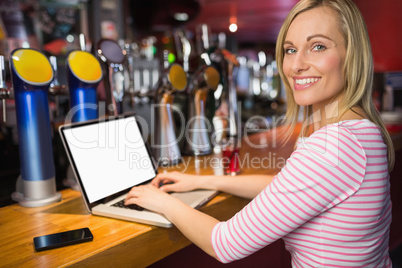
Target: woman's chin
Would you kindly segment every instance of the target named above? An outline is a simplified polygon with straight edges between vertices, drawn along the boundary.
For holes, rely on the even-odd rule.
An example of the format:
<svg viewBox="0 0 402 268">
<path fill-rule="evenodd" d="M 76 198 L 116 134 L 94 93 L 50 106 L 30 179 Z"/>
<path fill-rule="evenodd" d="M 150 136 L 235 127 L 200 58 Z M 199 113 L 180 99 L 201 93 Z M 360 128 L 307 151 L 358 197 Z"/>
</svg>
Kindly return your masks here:
<svg viewBox="0 0 402 268">
<path fill-rule="evenodd" d="M 303 99 L 295 99 L 295 103 L 296 101 L 297 105 L 302 106 L 308 106 L 312 104 L 311 100 Z"/>
</svg>

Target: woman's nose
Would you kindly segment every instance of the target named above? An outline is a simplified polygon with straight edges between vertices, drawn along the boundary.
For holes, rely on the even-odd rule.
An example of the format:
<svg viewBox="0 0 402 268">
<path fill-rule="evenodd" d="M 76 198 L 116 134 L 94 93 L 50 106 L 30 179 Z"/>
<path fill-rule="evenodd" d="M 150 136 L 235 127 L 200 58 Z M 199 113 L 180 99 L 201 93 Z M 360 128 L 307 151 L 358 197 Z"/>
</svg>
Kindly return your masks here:
<svg viewBox="0 0 402 268">
<path fill-rule="evenodd" d="M 296 54 L 296 58 L 295 56 L 292 67 L 293 72 L 298 73 L 308 70 L 309 66 L 306 56 L 306 55 L 303 54 L 305 53 L 299 52 Z"/>
</svg>

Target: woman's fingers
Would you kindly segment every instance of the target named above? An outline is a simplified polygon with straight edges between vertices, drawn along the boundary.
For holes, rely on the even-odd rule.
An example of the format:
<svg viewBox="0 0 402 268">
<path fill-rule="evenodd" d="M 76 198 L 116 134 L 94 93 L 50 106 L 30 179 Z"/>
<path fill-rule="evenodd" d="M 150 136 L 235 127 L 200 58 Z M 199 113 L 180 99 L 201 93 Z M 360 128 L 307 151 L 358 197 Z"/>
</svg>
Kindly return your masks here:
<svg viewBox="0 0 402 268">
<path fill-rule="evenodd" d="M 152 181 L 151 184 L 156 187 L 159 188 L 161 184 L 168 183 L 174 181 L 174 177 L 178 174 L 175 172 L 171 172 L 169 173 L 161 173 L 156 176 Z"/>
<path fill-rule="evenodd" d="M 125 204 L 132 204 L 130 203 L 134 201 L 134 199 L 139 197 L 140 193 L 144 191 L 143 186 L 139 186 L 137 187 L 133 187 L 129 192 L 126 197 L 125 202 Z"/>
</svg>

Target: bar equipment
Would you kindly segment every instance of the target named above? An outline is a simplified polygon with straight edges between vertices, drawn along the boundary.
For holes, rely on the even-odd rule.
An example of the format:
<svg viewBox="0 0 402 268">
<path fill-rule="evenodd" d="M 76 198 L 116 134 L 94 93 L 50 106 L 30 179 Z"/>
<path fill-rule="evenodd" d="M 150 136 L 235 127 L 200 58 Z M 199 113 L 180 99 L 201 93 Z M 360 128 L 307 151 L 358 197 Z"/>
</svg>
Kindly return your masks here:
<svg viewBox="0 0 402 268">
<path fill-rule="evenodd" d="M 229 138 L 224 144 L 222 150 L 223 164 L 224 170 L 224 174 L 233 176 L 239 174 L 241 170 L 240 169 L 239 148 L 238 139 L 235 137 L 229 137 Z"/>
<path fill-rule="evenodd" d="M 213 152 L 209 136 L 212 128 L 209 121 L 206 117 L 205 112 L 206 101 L 208 92 L 211 90 L 215 91 L 219 83 L 220 76 L 217 70 L 213 66 L 202 65 L 194 74 L 190 80 L 187 92 L 189 96 L 188 100 L 187 129 L 185 142 L 184 153 L 194 155 L 207 155 Z"/>
<path fill-rule="evenodd" d="M 70 52 L 67 58 L 67 79 L 69 90 L 70 110 L 65 119 L 66 122 L 81 122 L 98 118 L 98 113 L 97 88 L 102 78 L 102 70 L 99 61 L 91 54 L 84 51 L 76 50 L 71 52 Z M 80 190 L 76 180 L 71 166 L 69 165 L 67 169 L 66 178 L 63 182 L 64 185 L 70 187 L 75 190 Z"/>
<path fill-rule="evenodd" d="M 222 150 L 224 161 L 228 162 L 225 171 L 226 174 L 235 175 L 240 173 L 239 153 L 239 149 L 241 142 L 241 121 L 239 117 L 240 114 L 238 110 L 237 93 L 233 77 L 235 77 L 239 64 L 234 54 L 225 49 L 219 48 L 210 48 L 209 52 L 209 57 L 215 67 L 216 66 L 220 73 L 223 86 L 223 91 L 221 96 L 221 100 L 223 103 L 227 103 L 227 118 L 219 119 L 214 118 L 214 125 L 218 125 L 217 121 L 223 121 L 227 120 L 229 127 L 222 130 L 215 131 L 214 135 L 211 137 L 218 146 Z M 226 125 L 224 121 L 221 125 Z"/>
<path fill-rule="evenodd" d="M 152 145 L 154 151 L 154 155 L 158 164 L 169 165 L 180 163 L 182 160 L 181 154 L 176 136 L 175 127 L 175 123 L 173 119 L 172 108 L 174 97 L 173 93 L 176 91 L 184 91 L 187 86 L 187 77 L 185 72 L 181 66 L 177 64 L 173 64 L 169 66 L 165 57 L 164 66 L 164 70 L 156 86 L 156 93 L 154 99 L 154 109 L 155 115 L 152 121 L 153 123 L 153 133 L 154 133 Z M 184 123 L 183 125 L 183 131 L 184 129 Z"/>
<path fill-rule="evenodd" d="M 192 48 L 189 39 L 188 39 L 184 30 L 177 30 L 174 35 L 181 41 L 177 42 L 176 46 L 179 46 L 177 50 L 178 54 L 182 58 L 183 64 L 183 68 L 186 73 L 188 73 L 191 71 L 190 68 L 190 57 Z"/>
<path fill-rule="evenodd" d="M 134 64 L 136 51 L 138 47 L 136 43 L 130 43 L 132 44 L 127 43 L 123 42 L 125 43 L 119 45 L 121 46 L 123 51 L 125 51 L 127 60 L 127 67 L 129 75 L 129 87 L 128 92 L 130 95 L 130 103 L 132 107 L 133 108 L 134 108 L 134 104 L 139 101 L 137 96 L 135 96 L 139 93 L 135 91 L 134 80 Z"/>
<path fill-rule="evenodd" d="M 140 104 L 147 104 L 150 102 L 150 98 L 154 96 L 154 92 L 151 92 L 159 80 L 160 70 L 160 61 L 154 54 L 156 53 L 156 49 L 155 45 L 156 41 L 156 37 L 150 36 L 141 40 L 140 44 L 132 43 L 127 51 L 131 51 L 130 56 L 128 52 L 129 67 L 131 66 L 130 74 L 132 75 L 131 79 L 132 83 L 132 97 L 134 97 L 134 102 Z"/>
<path fill-rule="evenodd" d="M 227 151 L 230 147 L 231 155 L 226 152 L 229 157 L 229 168 L 225 170 L 225 174 L 235 175 L 240 173 L 239 152 L 241 141 L 241 120 L 239 119 L 239 115 L 237 97 L 237 93 L 233 78 L 238 70 L 237 68 L 239 64 L 236 58 L 233 54 L 226 50 L 221 50 L 227 65 L 228 83 L 228 94 L 229 126 L 229 136 L 228 141 L 229 145 L 226 149 Z"/>
<path fill-rule="evenodd" d="M 121 48 L 117 42 L 113 40 L 107 39 L 101 39 L 98 43 L 98 47 L 97 52 L 100 59 L 101 59 L 103 72 L 104 73 L 103 80 L 104 85 L 106 92 L 106 102 L 108 110 L 109 115 L 117 115 L 123 113 L 123 99 L 125 91 L 128 91 L 130 84 L 130 80 L 128 71 L 126 65 L 126 56 Z"/>
<path fill-rule="evenodd" d="M 234 68 L 240 65 L 237 60 L 233 54 L 226 50 L 222 50 L 223 55 L 227 65 L 226 64 L 228 79 L 227 77 L 228 87 L 228 91 L 229 117 L 230 121 L 229 136 L 232 137 L 237 137 L 238 141 L 241 134 L 240 131 L 240 124 L 238 108 L 237 97 L 237 93 L 233 77 L 236 76 L 237 68 Z"/>
<path fill-rule="evenodd" d="M 49 114 L 48 93 L 48 88 L 53 78 L 53 70 L 47 58 L 41 53 L 32 49 L 20 48 L 13 51 L 10 56 L 10 67 L 15 98 L 19 146 L 21 176 L 17 180 L 16 191 L 12 195 L 13 200 L 17 201 L 21 206 L 28 207 L 35 207 L 44 206 L 61 200 L 61 194 L 56 191 L 55 175 Z"/>
<path fill-rule="evenodd" d="M 102 78 L 102 70 L 99 61 L 91 54 L 84 51 L 77 50 L 69 53 L 67 60 L 67 75 L 70 98 L 70 111 L 67 116 L 66 120 L 71 120 L 71 122 L 81 122 L 98 118 L 98 106 L 96 89 Z"/>
<path fill-rule="evenodd" d="M 5 123 L 7 118 L 6 115 L 6 99 L 10 98 L 10 91 L 7 87 L 6 82 L 6 76 L 5 63 L 4 56 L 0 55 L 0 99 L 2 100 L 3 114 L 3 122 Z"/>
<path fill-rule="evenodd" d="M 216 145 L 222 143 L 226 136 L 237 136 L 240 121 L 238 117 L 237 106 L 237 94 L 233 79 L 233 72 L 237 71 L 234 67 L 239 65 L 234 55 L 225 49 L 220 49 L 216 47 L 211 47 L 208 51 L 208 58 L 211 62 L 211 65 L 217 69 L 220 75 L 220 82 L 222 86 L 222 90 L 219 99 L 221 104 L 219 109 L 223 115 L 218 118 L 214 118 L 214 124 L 215 128 L 219 125 L 219 129 L 215 129 L 215 132 L 212 136 L 213 141 Z M 225 127 L 229 124 L 229 128 Z"/>
<path fill-rule="evenodd" d="M 54 56 L 50 56 L 49 59 L 51 65 L 53 70 L 53 79 L 49 87 L 49 94 L 54 97 L 55 102 L 56 106 L 56 117 L 58 118 L 60 115 L 60 97 L 62 96 L 66 96 L 68 95 L 67 88 L 66 86 L 61 84 L 58 79 L 58 67 L 57 58 Z"/>
<path fill-rule="evenodd" d="M 196 39 L 197 45 L 196 47 L 198 55 L 200 55 L 203 53 L 204 53 L 210 48 L 211 40 L 210 28 L 209 27 L 207 24 L 198 24 L 196 28 Z"/>
<path fill-rule="evenodd" d="M 54 56 L 50 56 L 49 59 L 53 72 L 53 79 L 51 83 L 50 82 L 49 92 L 52 93 L 56 94 L 60 91 L 64 91 L 66 88 L 66 86 L 61 84 L 60 83 L 58 79 L 58 73 L 57 58 Z"/>
</svg>

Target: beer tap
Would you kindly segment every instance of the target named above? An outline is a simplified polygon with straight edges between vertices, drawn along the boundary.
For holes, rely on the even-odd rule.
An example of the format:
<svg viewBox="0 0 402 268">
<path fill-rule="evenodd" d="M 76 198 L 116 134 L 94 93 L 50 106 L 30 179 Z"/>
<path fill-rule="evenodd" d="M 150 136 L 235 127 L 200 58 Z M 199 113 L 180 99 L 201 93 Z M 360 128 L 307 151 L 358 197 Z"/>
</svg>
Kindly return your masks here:
<svg viewBox="0 0 402 268">
<path fill-rule="evenodd" d="M 102 70 L 98 60 L 91 53 L 79 50 L 75 50 L 70 52 L 67 58 L 67 79 L 69 87 L 70 107 L 70 111 L 67 118 L 73 122 L 81 122 L 98 118 L 98 105 L 96 89 L 102 78 Z"/>
<path fill-rule="evenodd" d="M 3 121 L 5 124 L 6 120 L 6 99 L 11 98 L 10 94 L 10 90 L 7 88 L 6 81 L 6 76 L 5 65 L 4 56 L 0 55 L 0 99 L 2 100 L 3 114 Z"/>
<path fill-rule="evenodd" d="M 214 49 L 210 55 L 211 60 L 213 61 L 221 67 L 221 74 L 226 75 L 222 77 L 223 85 L 223 93 L 221 98 L 227 103 L 227 111 L 225 112 L 229 125 L 228 132 L 228 136 L 226 140 L 214 140 L 222 145 L 216 148 L 222 150 L 225 161 L 229 161 L 228 166 L 224 169 L 225 174 L 235 175 L 240 172 L 239 157 L 239 148 L 241 144 L 241 131 L 240 126 L 241 122 L 239 116 L 237 97 L 237 93 L 233 77 L 236 76 L 239 64 L 235 56 L 227 50 L 222 48 L 220 49 Z M 214 138 L 218 138 L 219 131 L 217 132 Z M 222 127 L 222 132 L 226 131 L 226 127 Z M 222 123 L 220 124 L 223 126 L 226 124 Z M 217 124 L 215 120 L 214 124 Z"/>
<path fill-rule="evenodd" d="M 79 40 L 80 46 L 81 51 L 85 51 L 87 50 L 86 48 L 87 44 L 85 38 L 85 36 L 82 32 L 79 36 Z"/>
<path fill-rule="evenodd" d="M 103 81 L 106 92 L 106 98 L 107 106 L 109 111 L 109 115 L 117 115 L 123 113 L 123 101 L 124 93 L 128 90 L 130 81 L 128 71 L 125 65 L 126 61 L 126 56 L 121 48 L 117 42 L 113 40 L 105 39 L 101 39 L 98 43 L 98 48 L 97 52 L 100 59 L 101 59 L 104 76 L 103 77 Z"/>
<path fill-rule="evenodd" d="M 182 47 L 183 68 L 186 73 L 188 73 L 190 70 L 190 62 L 191 46 L 190 42 L 187 37 L 184 31 L 182 30 L 176 32 L 180 40 Z"/>
<path fill-rule="evenodd" d="M 98 105 L 96 89 L 102 78 L 102 70 L 99 61 L 95 56 L 88 52 L 80 50 L 75 50 L 70 52 L 67 58 L 66 68 L 67 70 L 67 81 L 69 90 L 70 110 L 65 119 L 66 122 L 82 122 L 98 118 Z M 66 177 L 63 181 L 63 184 L 70 187 L 75 190 L 79 190 L 79 187 L 73 172 L 71 165 L 69 165 L 66 173 Z"/>
<path fill-rule="evenodd" d="M 53 70 L 53 75 L 54 73 L 53 79 L 49 87 L 49 93 L 54 96 L 55 103 L 56 107 L 56 117 L 60 117 L 59 105 L 60 107 L 60 96 L 66 96 L 68 95 L 66 86 L 61 84 L 60 83 L 58 79 L 58 70 L 57 59 L 54 55 L 49 57 L 50 64 Z"/>
<path fill-rule="evenodd" d="M 213 66 L 202 65 L 194 74 L 190 80 L 187 92 L 189 96 L 188 113 L 188 120 L 184 152 L 187 154 L 196 155 L 206 155 L 212 153 L 212 148 L 209 136 L 209 132 L 211 128 L 205 114 L 205 108 L 208 92 L 211 90 L 215 91 L 219 83 L 220 76 L 217 70 Z"/>
<path fill-rule="evenodd" d="M 181 66 L 177 64 L 168 65 L 167 56 L 168 52 L 164 52 L 164 69 L 156 86 L 156 93 L 154 99 L 155 116 L 152 121 L 153 123 L 153 133 L 154 133 L 152 145 L 157 162 L 164 165 L 171 165 L 179 163 L 182 161 L 181 155 L 175 131 L 175 124 L 173 119 L 172 106 L 174 98 L 173 93 L 176 91 L 184 91 L 187 86 L 187 77 L 185 72 Z"/>
<path fill-rule="evenodd" d="M 234 67 L 240 66 L 234 54 L 225 49 L 219 48 L 210 48 L 209 53 L 209 57 L 212 62 L 212 66 L 216 66 L 221 76 L 221 80 L 223 87 L 221 97 L 221 102 L 227 104 L 227 109 L 224 113 L 228 118 L 218 120 L 226 121 L 229 125 L 228 129 L 224 128 L 224 129 L 218 131 L 222 137 L 218 137 L 216 134 L 214 138 L 217 144 L 223 142 L 223 140 L 219 140 L 225 136 L 224 132 L 228 131 L 227 135 L 228 135 L 229 140 L 233 140 L 237 147 L 239 144 L 241 135 L 240 130 L 240 122 L 238 108 L 236 87 L 233 78 L 236 74 L 237 70 L 238 69 Z M 214 118 L 214 125 L 218 123 L 216 121 Z M 218 125 L 225 125 L 225 123 L 223 122 Z"/>
<path fill-rule="evenodd" d="M 10 56 L 10 68 L 15 99 L 20 157 L 20 165 L 21 175 L 17 180 L 17 184 L 16 191 L 12 195 L 13 200 L 18 201 L 22 206 L 31 207 L 36 207 L 48 205 L 61 200 L 61 194 L 56 191 L 55 170 L 53 158 L 52 142 L 51 137 L 51 128 L 49 115 L 48 90 L 50 84 L 53 80 L 53 70 L 48 60 L 43 54 L 36 50 L 32 49 L 19 48 L 13 51 Z"/>
<path fill-rule="evenodd" d="M 228 91 L 229 117 L 230 121 L 229 134 L 230 137 L 236 137 L 237 141 L 239 141 L 241 136 L 240 129 L 240 124 L 238 108 L 237 97 L 237 93 L 233 77 L 236 76 L 237 68 L 239 64 L 237 60 L 234 55 L 227 50 L 223 49 L 222 51 L 225 59 L 227 63 L 228 85 Z"/>
</svg>

